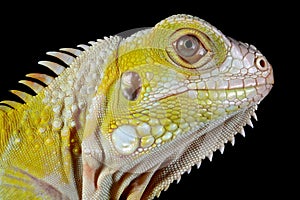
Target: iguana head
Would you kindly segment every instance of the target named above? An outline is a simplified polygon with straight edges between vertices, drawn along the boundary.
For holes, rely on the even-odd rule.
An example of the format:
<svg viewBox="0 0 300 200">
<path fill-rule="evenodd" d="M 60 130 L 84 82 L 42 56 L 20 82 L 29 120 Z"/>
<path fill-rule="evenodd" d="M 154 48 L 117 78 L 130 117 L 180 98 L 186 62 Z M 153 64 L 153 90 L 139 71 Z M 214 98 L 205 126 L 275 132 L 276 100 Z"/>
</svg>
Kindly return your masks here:
<svg viewBox="0 0 300 200">
<path fill-rule="evenodd" d="M 272 67 L 267 60 L 254 46 L 239 42 L 225 36 L 217 29 L 201 19 L 185 15 L 175 15 L 162 21 L 152 28 L 140 31 L 122 40 L 103 73 L 103 77 L 90 110 L 90 115 L 85 132 L 93 133 L 92 139 L 83 140 L 83 160 L 92 160 L 84 163 L 84 170 L 96 167 L 100 171 L 95 178 L 99 188 L 106 188 L 105 184 L 112 185 L 110 192 L 115 194 L 112 198 L 118 198 L 122 195 L 128 198 L 152 198 L 168 187 L 175 180 L 179 180 L 181 175 L 206 157 L 211 159 L 214 151 L 224 149 L 224 144 L 230 141 L 234 141 L 234 135 L 238 132 L 244 134 L 243 127 L 246 123 L 250 124 L 251 115 L 255 116 L 254 112 L 258 103 L 269 93 L 273 83 Z M 98 141 L 100 148 L 97 152 L 91 148 L 92 140 Z"/>
</svg>

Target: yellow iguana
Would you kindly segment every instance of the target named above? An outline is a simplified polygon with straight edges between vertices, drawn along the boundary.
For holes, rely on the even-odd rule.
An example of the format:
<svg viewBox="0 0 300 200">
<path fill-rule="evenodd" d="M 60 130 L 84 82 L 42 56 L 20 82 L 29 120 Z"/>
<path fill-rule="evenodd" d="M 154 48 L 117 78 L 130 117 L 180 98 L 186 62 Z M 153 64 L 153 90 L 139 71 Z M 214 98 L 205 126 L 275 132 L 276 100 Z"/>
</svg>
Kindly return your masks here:
<svg viewBox="0 0 300 200">
<path fill-rule="evenodd" d="M 57 52 L 47 52 L 52 56 L 58 58 L 70 67 L 66 68 L 54 62 L 42 61 L 38 63 L 49 68 L 59 76 L 55 78 L 45 74 L 34 73 L 26 75 L 45 83 L 48 87 L 43 87 L 39 83 L 27 80 L 20 81 L 36 92 L 36 97 L 17 90 L 10 91 L 24 100 L 24 104 L 12 101 L 2 101 L 0 108 L 0 199 L 152 199 L 168 188 L 172 182 L 179 181 L 182 174 L 190 171 L 192 166 L 199 165 L 206 157 L 211 160 L 216 149 L 223 152 L 225 143 L 229 141 L 234 142 L 235 133 L 245 134 L 243 128 L 247 124 L 252 125 L 250 117 L 256 118 L 255 111 L 259 103 L 270 91 L 274 82 L 272 68 L 264 56 L 252 45 L 240 42 L 225 36 L 213 26 L 198 18 L 186 15 L 174 15 L 162 21 L 153 27 L 141 30 L 125 38 L 117 35 L 73 48 L 64 48 Z"/>
</svg>

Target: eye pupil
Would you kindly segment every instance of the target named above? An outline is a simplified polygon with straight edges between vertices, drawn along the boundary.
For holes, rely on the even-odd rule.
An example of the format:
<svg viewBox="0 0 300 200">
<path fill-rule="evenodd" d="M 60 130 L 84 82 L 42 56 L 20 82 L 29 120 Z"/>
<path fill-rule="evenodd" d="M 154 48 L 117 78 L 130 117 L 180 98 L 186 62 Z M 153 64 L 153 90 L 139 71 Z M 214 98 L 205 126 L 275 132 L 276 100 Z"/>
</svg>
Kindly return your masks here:
<svg viewBox="0 0 300 200">
<path fill-rule="evenodd" d="M 179 67 L 187 68 L 190 69 L 203 68 L 203 66 L 210 62 L 214 56 L 215 45 L 209 36 L 202 32 L 195 29 L 191 29 L 180 29 L 175 31 L 170 37 L 168 41 L 168 45 L 167 45 L 165 50 L 171 62 Z"/>
<path fill-rule="evenodd" d="M 178 54 L 184 58 L 186 57 L 190 57 L 194 55 L 198 51 L 199 47 L 199 43 L 198 39 L 194 36 L 188 35 L 184 35 L 186 36 L 183 36 L 176 41 L 176 47 Z"/>
<path fill-rule="evenodd" d="M 186 40 L 188 41 L 185 41 L 185 47 L 189 49 L 192 48 L 193 44 L 194 43 L 190 40 Z"/>
</svg>

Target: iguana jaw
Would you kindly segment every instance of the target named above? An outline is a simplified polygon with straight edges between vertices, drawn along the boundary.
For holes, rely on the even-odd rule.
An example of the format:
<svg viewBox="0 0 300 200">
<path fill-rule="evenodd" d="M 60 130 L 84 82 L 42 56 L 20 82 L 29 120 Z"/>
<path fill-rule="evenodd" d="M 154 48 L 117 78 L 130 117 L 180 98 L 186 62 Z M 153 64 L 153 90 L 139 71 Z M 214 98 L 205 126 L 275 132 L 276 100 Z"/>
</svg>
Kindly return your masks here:
<svg viewBox="0 0 300 200">
<path fill-rule="evenodd" d="M 91 186 L 91 194 L 87 195 L 89 197 L 93 196 L 95 197 L 104 195 L 108 192 L 115 195 L 111 199 L 117 199 L 121 196 L 134 199 L 151 199 L 159 195 L 162 190 L 166 190 L 173 181 L 179 182 L 182 174 L 186 172 L 190 172 L 192 166 L 196 165 L 199 167 L 203 159 L 207 157 L 210 161 L 214 152 L 219 149 L 223 153 L 225 144 L 229 141 L 234 145 L 234 137 L 238 132 L 244 135 L 243 127 L 247 124 L 252 125 L 250 118 L 255 115 L 254 113 L 258 105 L 254 104 L 249 108 L 244 109 L 227 116 L 226 118 L 221 118 L 213 122 L 179 137 L 174 141 L 161 146 L 160 151 L 167 152 L 163 154 L 156 153 L 139 159 L 136 166 L 133 167 L 127 172 L 121 169 L 113 168 L 103 162 L 100 162 L 99 159 L 104 159 L 101 154 L 95 155 L 84 155 L 89 162 L 84 164 L 83 169 L 85 179 L 89 178 L 93 180 Z M 152 163 L 152 168 L 141 173 L 140 170 L 143 164 Z M 87 170 L 88 168 L 93 170 Z"/>
<path fill-rule="evenodd" d="M 196 165 L 199 168 L 203 159 L 207 158 L 212 162 L 213 154 L 217 149 L 223 154 L 226 142 L 230 142 L 233 146 L 235 143 L 235 134 L 240 133 L 244 138 L 245 136 L 244 126 L 248 125 L 253 128 L 253 125 L 251 121 L 251 116 L 257 121 L 257 117 L 255 113 L 259 104 L 271 90 L 274 82 L 272 69 L 270 75 L 266 80 L 266 85 L 259 85 L 251 87 L 257 91 L 257 95 L 253 97 L 253 101 L 250 106 L 229 115 L 225 118 L 210 123 L 183 137 L 182 141 L 176 144 L 187 144 L 182 152 L 173 152 L 179 156 L 171 163 L 167 166 L 160 169 L 154 173 L 143 194 L 142 199 L 152 199 L 160 196 L 161 191 L 166 191 L 169 187 L 171 183 L 175 181 L 179 182 L 183 173 L 190 173 L 192 166 Z M 168 149 L 173 151 L 180 149 L 180 146 L 173 146 Z"/>
<path fill-rule="evenodd" d="M 170 184 L 175 181 L 179 182 L 181 178 L 181 175 L 185 173 L 185 172 L 190 173 L 191 167 L 195 165 L 199 168 L 203 159 L 207 158 L 211 161 L 213 157 L 213 153 L 218 149 L 223 154 L 225 145 L 229 141 L 233 146 L 235 143 L 235 136 L 238 132 L 245 137 L 245 133 L 243 127 L 247 124 L 253 126 L 250 119 L 252 115 L 256 119 L 255 111 L 257 108 L 257 104 L 255 104 L 249 108 L 243 110 L 235 113 L 227 117 L 228 118 L 218 120 L 213 123 L 203 127 L 193 132 L 190 136 L 194 136 L 192 141 L 188 137 L 183 140 L 185 142 L 190 141 L 183 151 L 181 153 L 176 160 L 173 161 L 170 165 L 159 170 L 154 174 L 150 182 L 143 195 L 144 199 L 151 199 L 157 196 L 158 198 L 162 190 L 167 190 Z M 177 147 L 172 150 L 179 148 Z"/>
<path fill-rule="evenodd" d="M 247 124 L 253 126 L 250 119 L 252 115 L 256 118 L 255 112 L 258 101 L 251 106 L 220 119 L 176 138 L 176 142 L 168 143 L 160 148 L 160 152 L 168 152 L 163 154 L 156 153 L 143 157 L 136 161 L 137 165 L 132 167 L 129 171 L 125 171 L 124 168 L 113 168 L 104 162 L 105 157 L 100 151 L 98 154 L 82 155 L 87 157 L 82 160 L 90 161 L 83 165 L 84 179 L 89 179 L 94 180 L 89 182 L 92 189 L 91 194 L 86 196 L 100 196 L 108 192 L 116 195 L 111 199 L 117 199 L 121 196 L 136 199 L 151 199 L 159 195 L 162 190 L 166 190 L 173 181 L 179 182 L 182 174 L 186 172 L 190 172 L 192 166 L 197 165 L 199 168 L 201 161 L 207 157 L 210 161 L 214 151 L 219 150 L 223 153 L 225 144 L 229 141 L 234 145 L 234 136 L 239 132 L 244 136 L 243 126 Z M 150 162 L 153 167 L 141 173 L 143 162 L 147 168 Z M 262 95 L 265 96 L 272 87 L 266 86 L 267 89 L 263 91 Z M 258 89 L 264 86 L 257 86 Z M 160 159 L 157 155 L 161 155 Z M 102 190 L 106 187 L 106 191 Z"/>
</svg>

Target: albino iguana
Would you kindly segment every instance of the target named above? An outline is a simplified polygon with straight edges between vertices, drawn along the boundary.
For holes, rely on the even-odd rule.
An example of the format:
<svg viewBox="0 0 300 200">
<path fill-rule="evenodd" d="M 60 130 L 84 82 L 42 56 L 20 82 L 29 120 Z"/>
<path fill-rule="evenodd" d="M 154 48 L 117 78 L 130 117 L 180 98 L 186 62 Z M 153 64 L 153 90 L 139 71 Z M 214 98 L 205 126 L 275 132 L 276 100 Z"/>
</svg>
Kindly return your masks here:
<svg viewBox="0 0 300 200">
<path fill-rule="evenodd" d="M 57 52 L 47 52 L 67 64 L 68 68 L 54 62 L 42 61 L 38 63 L 49 68 L 59 76 L 55 78 L 45 74 L 34 73 L 26 76 L 39 80 L 35 82 L 26 80 L 19 81 L 37 92 L 35 96 L 16 90 L 11 90 L 26 103 L 20 103 L 13 101 L 2 101 L 0 107 L 0 199 L 152 199 L 168 188 L 171 183 L 180 180 L 182 174 L 190 171 L 192 166 L 199 165 L 206 157 L 210 159 L 216 150 L 223 152 L 225 143 L 229 141 L 234 142 L 235 133 L 245 134 L 243 128 L 247 124 L 252 125 L 250 117 L 256 118 L 255 111 L 259 103 L 270 91 L 274 82 L 272 68 L 264 56 L 252 45 L 246 44 L 225 36 L 213 26 L 199 18 L 186 15 L 174 15 L 162 21 L 153 27 L 141 30 L 125 38 L 117 35 L 73 48 L 64 48 Z M 37 82 L 46 83 L 46 88 Z"/>
</svg>

